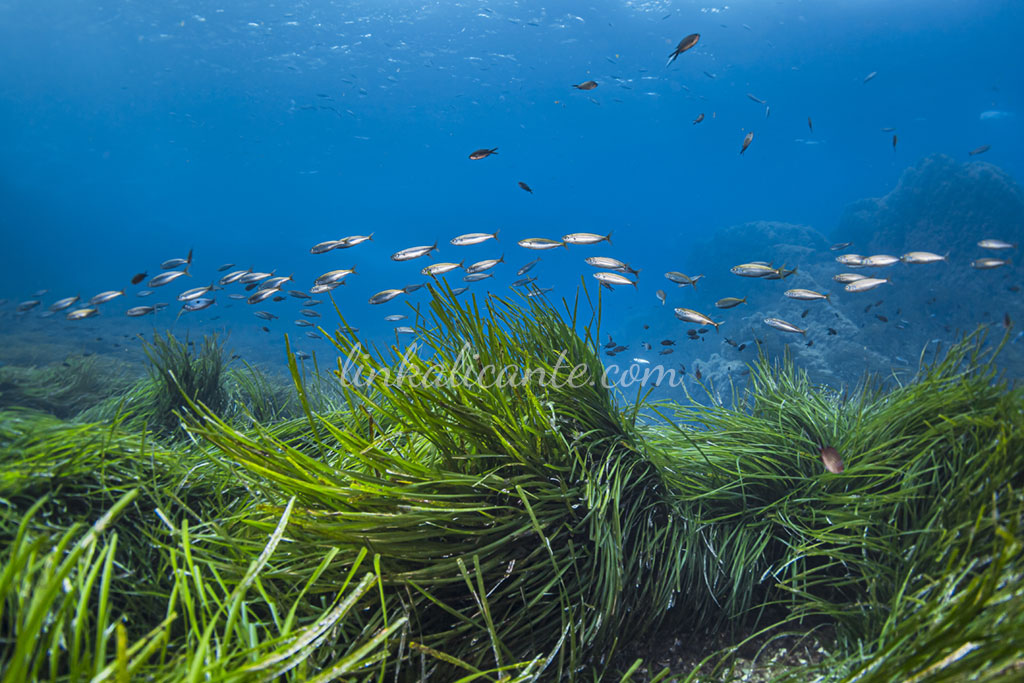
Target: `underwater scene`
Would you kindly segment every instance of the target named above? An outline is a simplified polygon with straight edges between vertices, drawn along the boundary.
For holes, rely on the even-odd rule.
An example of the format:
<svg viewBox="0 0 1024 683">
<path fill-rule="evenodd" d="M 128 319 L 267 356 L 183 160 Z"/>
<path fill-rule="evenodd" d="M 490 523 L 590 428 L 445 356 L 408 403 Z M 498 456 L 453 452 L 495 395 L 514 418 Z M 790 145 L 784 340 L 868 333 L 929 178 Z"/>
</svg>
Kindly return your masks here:
<svg viewBox="0 0 1024 683">
<path fill-rule="evenodd" d="M 774 681 L 1024 681 L 1024 299 L 1020 244 L 1024 239 L 1024 90 L 1019 47 L 1024 5 L 1016 0 L 735 0 L 598 0 L 588 3 L 511 0 L 231 0 L 0 1 L 0 683 L 35 681 Z"/>
</svg>

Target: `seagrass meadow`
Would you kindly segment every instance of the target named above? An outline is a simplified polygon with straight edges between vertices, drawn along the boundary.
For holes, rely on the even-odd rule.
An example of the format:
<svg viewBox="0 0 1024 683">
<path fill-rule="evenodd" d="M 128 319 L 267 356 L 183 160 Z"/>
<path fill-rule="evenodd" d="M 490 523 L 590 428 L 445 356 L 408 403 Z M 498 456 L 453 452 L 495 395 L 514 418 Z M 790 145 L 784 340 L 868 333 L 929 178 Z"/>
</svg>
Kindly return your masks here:
<svg viewBox="0 0 1024 683">
<path fill-rule="evenodd" d="M 978 330 L 947 350 L 924 357 L 912 382 L 870 378 L 844 390 L 813 385 L 789 358 L 760 357 L 726 403 L 715 392 L 680 403 L 654 402 L 593 382 L 569 382 L 570 375 L 600 378 L 599 306 L 581 298 L 556 308 L 539 298 L 462 300 L 434 290 L 428 312 L 417 320 L 418 353 L 362 347 L 353 335 L 323 328 L 337 352 L 305 367 L 290 353 L 292 384 L 285 386 L 252 367 L 233 368 L 223 338 L 189 344 L 166 334 L 148 343 L 149 374 L 85 381 L 103 369 L 93 361 L 44 386 L 24 370 L 3 369 L 4 408 L 0 415 L 0 679 L 6 681 L 512 681 L 545 680 L 1010 681 L 1024 678 L 1024 473 L 1024 395 L 998 372 L 999 341 Z M 469 381 L 396 382 L 383 371 L 403 365 L 410 377 L 467 377 L 474 366 L 523 368 L 521 380 L 503 388 Z M 819 455 L 824 444 L 838 449 L 846 470 L 829 473 Z M 664 654 L 682 639 L 697 656 L 676 661 Z M 367 381 L 349 382 L 353 368 Z"/>
</svg>

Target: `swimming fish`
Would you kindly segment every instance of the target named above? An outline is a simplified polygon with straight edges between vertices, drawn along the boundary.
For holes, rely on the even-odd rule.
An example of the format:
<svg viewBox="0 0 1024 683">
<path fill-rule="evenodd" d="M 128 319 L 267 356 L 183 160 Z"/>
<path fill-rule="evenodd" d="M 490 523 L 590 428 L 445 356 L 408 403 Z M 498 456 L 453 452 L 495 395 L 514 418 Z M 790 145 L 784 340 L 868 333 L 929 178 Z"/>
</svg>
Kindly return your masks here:
<svg viewBox="0 0 1024 683">
<path fill-rule="evenodd" d="M 401 289 L 388 289 L 377 293 L 369 298 L 369 303 L 373 305 L 383 304 L 406 292 Z"/>
<path fill-rule="evenodd" d="M 545 238 L 528 238 L 519 241 L 518 245 L 525 248 L 536 250 L 545 250 L 561 246 L 566 247 L 566 243 L 562 241 L 558 241 Z"/>
<path fill-rule="evenodd" d="M 894 151 L 895 151 L 897 144 L 898 138 L 896 134 L 895 133 L 892 137 L 892 146 Z"/>
<path fill-rule="evenodd" d="M 678 284 L 679 286 L 690 285 L 696 288 L 696 282 L 704 276 L 702 273 L 693 277 L 692 278 L 680 272 L 673 271 L 665 272 L 665 277 L 671 281 Z"/>
<path fill-rule="evenodd" d="M 219 280 L 219 284 L 226 285 L 239 281 L 242 277 L 252 272 L 252 269 L 235 271 L 224 276 Z"/>
<path fill-rule="evenodd" d="M 471 275 L 481 273 L 494 267 L 498 264 L 504 262 L 503 254 L 500 258 L 483 260 L 475 263 L 466 268 L 467 273 Z"/>
<path fill-rule="evenodd" d="M 633 281 L 621 274 L 613 272 L 602 272 L 593 273 L 593 276 L 603 284 L 612 285 L 624 285 L 628 284 L 637 288 L 637 283 Z"/>
<path fill-rule="evenodd" d="M 604 236 L 599 235 L 592 233 L 580 232 L 582 233 L 572 233 L 562 237 L 562 241 L 568 244 L 585 245 L 590 245 L 606 241 L 610 243 L 611 232 Z"/>
<path fill-rule="evenodd" d="M 969 152 L 969 156 L 974 156 L 988 151 L 992 147 L 986 144 L 980 146 Z"/>
<path fill-rule="evenodd" d="M 838 251 L 852 246 L 853 242 L 840 242 L 842 243 L 837 243 L 830 246 L 830 250 L 834 251 Z"/>
<path fill-rule="evenodd" d="M 273 296 L 281 290 L 273 289 L 256 291 L 256 293 L 249 297 L 247 301 L 249 305 L 260 303 Z"/>
<path fill-rule="evenodd" d="M 763 100 L 757 97 L 751 93 L 747 93 L 746 96 L 753 101 L 760 104 L 765 104 L 767 103 Z"/>
<path fill-rule="evenodd" d="M 92 297 L 89 301 L 89 305 L 94 306 L 106 303 L 124 294 L 124 290 L 115 291 L 111 290 L 100 293 Z"/>
<path fill-rule="evenodd" d="M 595 256 L 586 258 L 585 261 L 588 265 L 609 270 L 638 275 L 641 269 L 634 269 L 629 265 L 617 259 L 606 257 Z"/>
<path fill-rule="evenodd" d="M 813 125 L 812 120 L 810 116 L 809 115 L 807 119 L 809 130 L 812 134 L 813 132 Z"/>
<path fill-rule="evenodd" d="M 806 289 L 792 289 L 784 291 L 784 295 L 789 298 L 808 301 L 811 300 L 829 300 L 829 295 Z"/>
<path fill-rule="evenodd" d="M 355 265 L 351 269 L 339 269 L 330 271 L 319 276 L 314 282 L 315 285 L 327 285 L 337 283 L 350 274 L 356 274 Z"/>
<path fill-rule="evenodd" d="M 154 288 L 167 284 L 180 277 L 185 275 L 189 275 L 187 266 L 184 270 L 166 272 L 156 276 L 149 281 L 147 287 Z"/>
<path fill-rule="evenodd" d="M 697 44 L 700 38 L 700 34 L 694 33 L 683 38 L 677 45 L 674 51 L 669 55 L 666 67 L 676 60 L 679 55 L 692 48 Z"/>
<path fill-rule="evenodd" d="M 177 258 L 167 260 L 161 263 L 161 270 L 169 270 L 184 265 L 188 265 L 192 263 L 193 251 L 191 248 L 186 259 Z"/>
<path fill-rule="evenodd" d="M 277 318 L 279 317 L 267 311 L 259 310 L 261 311 L 255 311 L 253 314 L 262 319 L 269 320 L 279 319 Z M 266 331 L 270 331 L 265 328 L 264 329 Z"/>
<path fill-rule="evenodd" d="M 491 239 L 496 240 L 500 230 L 497 230 L 493 233 L 469 233 L 457 236 L 450 240 L 450 244 L 457 246 L 475 245 Z M 421 249 L 424 247 L 412 248 L 415 249 Z M 403 259 L 395 259 L 398 260 L 405 260 Z"/>
<path fill-rule="evenodd" d="M 481 280 L 494 277 L 493 273 L 478 272 L 465 275 L 462 279 L 466 282 L 472 282 L 481 281 Z"/>
<path fill-rule="evenodd" d="M 843 254 L 835 258 L 838 263 L 849 266 L 861 266 L 864 258 L 863 256 L 856 254 Z"/>
<path fill-rule="evenodd" d="M 886 278 L 864 278 L 845 285 L 844 290 L 850 292 L 859 292 L 871 290 L 883 284 L 890 282 L 890 280 Z"/>
<path fill-rule="evenodd" d="M 881 254 L 879 255 L 874 255 L 863 258 L 859 265 L 869 267 L 882 267 L 894 264 L 900 261 L 900 258 L 890 255 Z"/>
<path fill-rule="evenodd" d="M 133 276 L 130 281 L 131 285 L 136 285 L 140 283 L 144 279 L 148 276 L 148 272 L 141 272 L 143 273 L 138 273 Z"/>
<path fill-rule="evenodd" d="M 846 284 L 864 279 L 868 276 L 852 273 L 840 273 L 833 276 L 833 280 L 837 282 Z"/>
<path fill-rule="evenodd" d="M 909 252 L 901 256 L 899 260 L 908 264 L 919 264 L 932 263 L 940 261 L 946 261 L 947 257 L 930 252 L 920 251 Z"/>
<path fill-rule="evenodd" d="M 82 308 L 70 312 L 65 316 L 67 320 L 74 321 L 94 317 L 100 314 L 97 308 Z"/>
<path fill-rule="evenodd" d="M 542 258 L 538 256 L 537 258 L 518 269 L 516 273 L 517 276 L 522 276 L 533 268 Z"/>
<path fill-rule="evenodd" d="M 235 264 L 233 263 L 227 263 L 218 267 L 218 272 L 223 272 L 235 266 Z"/>
<path fill-rule="evenodd" d="M 675 308 L 674 313 L 677 318 L 683 321 L 712 326 L 718 331 L 720 323 L 715 322 L 705 315 L 694 310 L 686 308 Z"/>
<path fill-rule="evenodd" d="M 532 188 L 526 183 L 522 181 L 518 181 L 518 186 L 525 191 L 532 194 L 533 192 Z"/>
<path fill-rule="evenodd" d="M 778 271 L 767 264 L 759 263 L 746 263 L 735 266 L 730 269 L 731 273 L 744 277 L 764 277 L 772 273 L 776 273 Z"/>
<path fill-rule="evenodd" d="M 435 276 L 442 275 L 455 269 L 463 267 L 463 262 L 456 263 L 448 262 L 442 262 L 429 265 L 421 270 L 422 275 Z"/>
<path fill-rule="evenodd" d="M 126 315 L 129 317 L 139 317 L 145 315 L 154 313 L 156 310 L 156 306 L 137 306 L 131 308 L 126 311 Z"/>
<path fill-rule="evenodd" d="M 667 298 L 666 293 L 660 289 L 655 292 L 656 296 L 662 305 L 665 305 Z"/>
<path fill-rule="evenodd" d="M 705 113 L 700 113 L 696 118 L 696 119 L 692 121 L 693 124 L 697 124 L 703 121 L 705 117 Z"/>
<path fill-rule="evenodd" d="M 806 334 L 806 330 L 800 328 L 779 318 L 765 318 L 763 322 L 770 327 L 786 332 L 795 333 Z"/>
<path fill-rule="evenodd" d="M 823 446 L 820 450 L 821 459 L 826 469 L 831 473 L 837 474 L 844 472 L 844 464 L 838 452 L 834 447 L 828 446 Z"/>
<path fill-rule="evenodd" d="M 587 80 L 579 84 L 575 84 L 571 86 L 579 90 L 589 91 L 595 89 L 599 84 L 595 81 L 591 80 Z"/>
<path fill-rule="evenodd" d="M 1009 249 L 1017 249 L 1017 243 L 1011 243 L 997 239 L 983 239 L 977 243 L 977 246 L 986 249 L 994 250 Z"/>
<path fill-rule="evenodd" d="M 1011 259 L 981 258 L 982 259 L 977 259 L 971 262 L 971 267 L 977 269 L 991 269 L 1011 264 Z"/>
<path fill-rule="evenodd" d="M 498 147 L 491 149 L 479 149 L 473 152 L 469 155 L 469 159 L 474 160 L 478 160 L 483 159 L 493 154 L 496 155 Z"/>
<path fill-rule="evenodd" d="M 436 240 L 433 245 L 427 246 L 419 246 L 403 249 L 391 255 L 391 259 L 395 261 L 404 261 L 414 259 L 428 254 L 438 249 Z"/>
<path fill-rule="evenodd" d="M 183 302 L 198 298 L 214 289 L 214 285 L 213 284 L 203 287 L 194 288 L 181 293 L 177 296 L 177 300 Z"/>
<path fill-rule="evenodd" d="M 877 74 L 879 72 L 875 71 L 873 71 L 870 73 L 864 78 L 863 83 L 866 83 L 873 79 Z"/>
<path fill-rule="evenodd" d="M 79 300 L 81 296 L 75 295 L 77 296 L 63 298 L 52 304 L 48 309 L 52 312 L 58 312 L 67 309 Z"/>
<path fill-rule="evenodd" d="M 753 138 L 753 131 L 747 133 L 743 141 L 740 153 L 742 155 L 752 142 Z"/>
<path fill-rule="evenodd" d="M 715 306 L 720 309 L 730 309 L 746 302 L 747 298 L 726 297 L 719 300 L 715 303 Z"/>
</svg>

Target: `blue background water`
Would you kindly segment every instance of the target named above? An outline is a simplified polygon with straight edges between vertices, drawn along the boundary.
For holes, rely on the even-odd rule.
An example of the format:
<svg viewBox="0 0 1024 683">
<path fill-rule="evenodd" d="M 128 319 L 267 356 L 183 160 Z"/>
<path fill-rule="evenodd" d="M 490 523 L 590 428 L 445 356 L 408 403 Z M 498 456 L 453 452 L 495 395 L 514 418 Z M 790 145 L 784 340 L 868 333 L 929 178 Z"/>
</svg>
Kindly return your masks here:
<svg viewBox="0 0 1024 683">
<path fill-rule="evenodd" d="M 171 324 L 179 290 L 208 283 L 224 261 L 295 276 L 301 290 L 323 271 L 356 264 L 360 273 L 336 297 L 352 323 L 387 339 L 386 313 L 406 312 L 401 300 L 373 308 L 365 302 L 375 291 L 425 280 L 418 272 L 426 260 L 395 264 L 387 257 L 399 248 L 442 241 L 435 261 L 505 257 L 494 278 L 474 285 L 471 292 L 506 291 L 516 268 L 538 255 L 514 245 L 522 237 L 613 231 L 613 244 L 543 253 L 535 274 L 558 295 L 572 295 L 582 275 L 595 288 L 584 255 L 611 255 L 644 269 L 638 293 L 624 287 L 605 297 L 606 318 L 672 316 L 654 298 L 665 270 L 702 271 L 701 254 L 692 246 L 720 227 L 760 218 L 810 224 L 828 235 L 847 202 L 889 191 L 905 167 L 936 151 L 966 160 L 969 149 L 991 143 L 984 159 L 1020 178 L 1024 147 L 1019 36 L 1024 25 L 1024 6 L 1014 0 L 982 2 L 733 2 L 717 8 L 706 2 L 436 2 L 44 2 L 0 1 L 0 229 L 3 241 L 0 296 L 18 301 L 45 287 L 44 307 L 62 296 L 122 288 L 134 272 L 158 273 L 158 262 L 195 250 L 194 278 L 142 300 L 130 295 L 105 306 L 96 326 L 139 303 L 172 302 L 170 310 L 137 323 L 140 331 Z M 218 307 L 185 317 L 178 327 L 230 323 L 241 338 L 260 327 L 249 306 L 224 296 L 235 287 L 217 294 Z M 291 299 L 264 307 L 282 316 L 264 343 L 279 351 L 281 332 L 293 332 L 300 301 Z M 373 232 L 375 241 L 318 257 L 307 252 L 315 242 Z M 457 233 L 501 229 L 501 242 L 460 248 L 445 243 Z M 665 59 L 684 34 L 700 32 L 700 44 L 666 68 Z M 499 155 L 470 162 L 469 151 L 497 146 Z M 569 87 L 589 78 L 601 85 L 588 93 Z M 737 154 L 748 129 L 756 134 L 750 150 Z M 767 101 L 772 114 L 746 97 L 747 92 Z M 884 126 L 900 135 L 895 152 Z M 1005 117 L 981 119 L 984 111 L 1007 112 Z M 56 316 L 55 331 L 74 327 Z"/>
</svg>

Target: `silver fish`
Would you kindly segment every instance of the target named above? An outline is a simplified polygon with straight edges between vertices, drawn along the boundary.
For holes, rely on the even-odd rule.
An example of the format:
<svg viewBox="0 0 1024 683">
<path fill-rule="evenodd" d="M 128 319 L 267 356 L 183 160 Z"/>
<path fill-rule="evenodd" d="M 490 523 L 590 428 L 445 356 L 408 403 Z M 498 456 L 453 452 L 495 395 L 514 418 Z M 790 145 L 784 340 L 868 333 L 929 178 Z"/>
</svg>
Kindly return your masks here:
<svg viewBox="0 0 1024 683">
<path fill-rule="evenodd" d="M 138 317 L 153 313 L 157 310 L 155 306 L 143 305 L 145 306 L 138 306 L 130 308 L 126 312 L 127 317 Z"/>
<path fill-rule="evenodd" d="M 845 265 L 858 266 L 862 265 L 863 256 L 856 254 L 843 254 L 835 258 L 836 262 Z"/>
<path fill-rule="evenodd" d="M 1018 245 L 1015 243 L 1010 243 L 1006 241 L 998 239 L 983 239 L 977 243 L 977 246 L 986 249 L 994 250 L 1011 249 L 1016 249 Z"/>
<path fill-rule="evenodd" d="M 248 284 L 266 279 L 271 277 L 274 275 L 273 271 L 269 273 L 257 272 L 249 272 L 238 279 L 239 284 Z"/>
<path fill-rule="evenodd" d="M 853 242 L 840 242 L 842 243 L 837 243 L 830 246 L 830 250 L 834 251 L 838 251 L 852 246 Z"/>
<path fill-rule="evenodd" d="M 165 285 L 182 276 L 189 275 L 187 266 L 186 268 L 180 271 L 170 271 L 156 276 L 149 281 L 147 286 L 153 288 Z"/>
<path fill-rule="evenodd" d="M 384 320 L 390 322 L 394 322 L 406 319 L 409 317 L 403 314 L 390 314 L 392 315 L 385 316 Z"/>
<path fill-rule="evenodd" d="M 521 268 L 517 270 L 516 275 L 521 276 L 528 272 L 542 259 L 538 256 L 537 258 L 521 267 Z"/>
<path fill-rule="evenodd" d="M 451 290 L 453 296 L 458 296 L 468 291 L 469 287 L 467 286 L 460 287 L 454 288 Z"/>
<path fill-rule="evenodd" d="M 599 268 L 635 275 L 639 275 L 640 269 L 634 269 L 628 264 L 614 258 L 597 256 L 585 258 L 585 262 L 589 265 Z"/>
<path fill-rule="evenodd" d="M 395 328 L 395 334 L 415 334 L 415 329 L 411 327 L 407 326 L 399 326 Z"/>
<path fill-rule="evenodd" d="M 314 323 L 308 320 L 303 319 L 299 319 L 294 321 L 294 325 L 302 327 L 313 327 Z"/>
<path fill-rule="evenodd" d="M 850 292 L 859 292 L 871 290 L 883 284 L 890 282 L 890 280 L 886 278 L 864 278 L 845 285 L 844 290 Z"/>
<path fill-rule="evenodd" d="M 314 310 L 306 308 L 300 309 L 300 314 L 305 317 L 310 318 L 317 318 L 321 317 L 320 313 Z"/>
<path fill-rule="evenodd" d="M 473 273 L 467 275 L 463 277 L 463 280 L 467 282 L 474 282 L 493 277 L 493 273 Z"/>
<path fill-rule="evenodd" d="M 314 285 L 325 285 L 339 282 L 347 276 L 356 273 L 355 266 L 349 269 L 339 269 L 327 272 L 316 278 Z"/>
<path fill-rule="evenodd" d="M 182 302 L 196 299 L 213 290 L 215 285 L 211 284 L 212 285 L 190 289 L 177 295 L 177 300 Z"/>
<path fill-rule="evenodd" d="M 891 265 L 900 261 L 898 257 L 890 255 L 880 254 L 882 255 L 873 255 L 862 259 L 860 265 L 868 267 L 881 267 Z"/>
<path fill-rule="evenodd" d="M 849 283 L 864 279 L 868 276 L 854 273 L 840 273 L 833 276 L 833 280 L 840 283 Z"/>
<path fill-rule="evenodd" d="M 971 262 L 971 267 L 977 269 L 991 269 L 1011 264 L 1011 259 L 981 258 L 982 259 L 977 259 Z"/>
<path fill-rule="evenodd" d="M 312 299 L 310 295 L 304 292 L 297 290 L 288 290 L 289 295 L 295 298 L 309 300 L 307 299 Z"/>
<path fill-rule="evenodd" d="M 373 305 L 383 304 L 395 298 L 400 295 L 405 293 L 405 291 L 401 289 L 388 289 L 377 293 L 369 298 L 369 303 Z"/>
<path fill-rule="evenodd" d="M 747 298 L 726 297 L 715 302 L 715 306 L 720 309 L 730 309 L 746 302 Z"/>
<path fill-rule="evenodd" d="M 207 298 L 202 297 L 194 299 L 185 302 L 182 307 L 182 312 L 192 312 L 206 309 L 215 304 L 215 299 L 211 297 Z"/>
<path fill-rule="evenodd" d="M 223 272 L 235 266 L 235 264 L 233 263 L 226 263 L 217 268 L 218 272 Z"/>
<path fill-rule="evenodd" d="M 565 247 L 568 245 L 563 241 L 558 241 L 545 238 L 528 238 L 519 241 L 518 245 L 525 248 L 536 250 L 544 250 L 559 247 Z"/>
<path fill-rule="evenodd" d="M 219 284 L 223 286 L 234 283 L 244 276 L 252 272 L 252 269 L 235 271 L 224 276 L 219 280 Z"/>
<path fill-rule="evenodd" d="M 63 298 L 52 304 L 48 309 L 52 312 L 58 312 L 68 308 L 79 300 L 81 296 L 77 296 Z"/>
<path fill-rule="evenodd" d="M 800 328 L 790 323 L 778 318 L 765 318 L 763 322 L 770 327 L 786 332 L 806 334 L 806 330 Z"/>
<path fill-rule="evenodd" d="M 660 289 L 655 292 L 656 296 L 663 306 L 666 304 L 667 296 L 663 290 Z"/>
<path fill-rule="evenodd" d="M 267 289 L 265 290 L 260 290 L 249 297 L 247 301 L 250 305 L 260 303 L 272 297 L 281 291 L 277 289 Z"/>
<path fill-rule="evenodd" d="M 900 257 L 900 261 L 909 264 L 919 264 L 932 263 L 942 261 L 946 261 L 948 255 L 939 255 L 934 253 L 922 251 L 913 251 L 905 254 Z"/>
<path fill-rule="evenodd" d="M 323 284 L 317 284 L 310 288 L 310 294 L 322 294 L 330 291 L 346 283 L 343 281 L 334 281 Z"/>
<path fill-rule="evenodd" d="M 526 296 L 533 297 L 543 295 L 551 291 L 555 288 L 553 287 L 541 288 L 532 290 L 528 292 Z"/>
<path fill-rule="evenodd" d="M 611 232 L 604 236 L 599 235 L 592 233 L 580 232 L 582 233 L 572 233 L 562 237 L 562 241 L 567 244 L 586 245 L 596 244 L 605 241 L 611 243 L 610 238 Z"/>
<path fill-rule="evenodd" d="M 416 291 L 424 286 L 424 283 L 418 283 L 416 284 L 411 284 L 406 286 L 401 290 L 405 293 L 411 293 Z"/>
<path fill-rule="evenodd" d="M 184 265 L 190 265 L 192 262 L 193 252 L 190 248 L 187 258 L 183 259 L 179 258 L 171 259 L 162 262 L 160 266 L 162 270 L 169 270 Z"/>
<path fill-rule="evenodd" d="M 457 246 L 475 245 L 491 239 L 497 240 L 500 229 L 492 233 L 469 233 L 457 236 L 450 240 L 450 244 Z"/>
<path fill-rule="evenodd" d="M 537 280 L 536 276 L 530 276 L 514 281 L 510 286 L 514 287 L 518 287 L 525 286 Z"/>
<path fill-rule="evenodd" d="M 303 307 L 311 307 L 319 305 L 323 303 L 323 301 L 318 299 L 310 299 L 302 304 Z"/>
<path fill-rule="evenodd" d="M 146 297 L 151 295 L 154 293 L 153 290 L 141 290 L 136 293 L 137 298 L 138 297 Z"/>
<path fill-rule="evenodd" d="M 701 274 L 691 277 L 679 272 L 673 271 L 665 272 L 665 277 L 671 281 L 678 284 L 680 286 L 690 285 L 696 288 L 697 281 L 705 276 Z"/>
<path fill-rule="evenodd" d="M 391 255 L 391 259 L 395 261 L 402 261 L 411 260 L 428 254 L 438 249 L 437 242 L 429 246 L 419 246 L 407 248 L 399 251 Z"/>
<path fill-rule="evenodd" d="M 94 317 L 100 314 L 97 308 L 81 308 L 66 314 L 66 319 L 74 321 Z"/>
<path fill-rule="evenodd" d="M 106 303 L 120 296 L 124 295 L 124 290 L 114 291 L 112 290 L 103 292 L 92 297 L 89 301 L 89 305 L 94 306 Z"/>
<path fill-rule="evenodd" d="M 436 276 L 445 274 L 453 270 L 463 267 L 463 262 L 456 263 L 448 262 L 442 262 L 429 265 L 421 270 L 421 274 L 429 276 Z"/>
<path fill-rule="evenodd" d="M 265 320 L 271 320 L 278 319 L 278 317 L 272 313 L 265 311 L 260 310 L 253 313 L 258 317 Z"/>
<path fill-rule="evenodd" d="M 674 313 L 677 318 L 683 321 L 704 325 L 709 325 L 714 326 L 717 332 L 721 323 L 717 323 L 713 321 L 705 315 L 694 310 L 686 308 L 675 308 Z"/>
<path fill-rule="evenodd" d="M 28 311 L 40 305 L 42 301 L 36 300 L 29 300 L 19 303 L 16 309 L 19 313 Z"/>
<path fill-rule="evenodd" d="M 729 270 L 734 274 L 745 277 L 764 277 L 773 273 L 779 272 L 770 266 L 758 263 L 745 263 L 733 267 Z"/>
<path fill-rule="evenodd" d="M 356 246 L 366 241 L 372 241 L 374 233 L 370 233 L 369 235 L 354 235 L 345 237 L 339 240 L 342 244 L 338 248 L 348 248 Z"/>
<path fill-rule="evenodd" d="M 483 272 L 492 268 L 498 264 L 504 262 L 503 254 L 499 259 L 490 259 L 477 262 L 469 266 L 466 270 L 468 274 L 474 274 Z"/>
<path fill-rule="evenodd" d="M 270 278 L 260 283 L 259 289 L 280 289 L 284 283 L 293 280 L 293 274 L 286 277 L 281 277 L 281 276 Z"/>
<path fill-rule="evenodd" d="M 316 255 L 325 253 L 338 248 L 344 243 L 344 240 L 338 239 L 340 240 L 330 240 L 319 243 L 310 248 L 310 253 Z"/>
<path fill-rule="evenodd" d="M 602 271 L 593 274 L 593 276 L 603 284 L 612 285 L 631 285 L 637 288 L 637 283 L 625 276 L 619 273 Z"/>
<path fill-rule="evenodd" d="M 229 298 L 235 300 L 244 300 L 248 298 L 248 295 L 241 293 L 233 293 L 228 295 Z"/>
<path fill-rule="evenodd" d="M 805 301 L 816 300 L 829 300 L 829 294 L 824 294 L 811 290 L 798 288 L 784 291 L 784 295 L 789 298 Z"/>
</svg>

